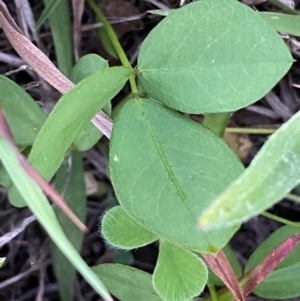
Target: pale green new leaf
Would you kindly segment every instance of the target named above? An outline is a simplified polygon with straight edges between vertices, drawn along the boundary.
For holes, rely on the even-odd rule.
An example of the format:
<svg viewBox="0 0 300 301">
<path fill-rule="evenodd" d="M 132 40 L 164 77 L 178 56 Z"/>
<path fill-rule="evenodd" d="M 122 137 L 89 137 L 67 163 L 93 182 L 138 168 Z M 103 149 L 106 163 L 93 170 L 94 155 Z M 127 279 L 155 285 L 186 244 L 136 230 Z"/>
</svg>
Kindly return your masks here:
<svg viewBox="0 0 300 301">
<path fill-rule="evenodd" d="M 95 273 L 100 278 L 111 293 L 112 294 L 122 301 L 165 301 L 160 297 L 159 297 L 153 287 L 152 282 L 152 275 L 132 267 L 122 265 L 118 264 L 101 264 L 92 268 Z"/>
<path fill-rule="evenodd" d="M 20 86 L 6 77 L 0 75 L 0 88 L 1 92 L 0 97 L 0 105 L 4 111 L 6 117 L 13 135 L 14 140 L 17 145 L 32 145 L 38 133 L 46 119 L 46 115 L 36 102 L 32 98 L 29 94 L 24 91 Z"/>
<path fill-rule="evenodd" d="M 33 179 L 32 180 L 20 165 L 18 159 L 14 150 L 4 138 L 0 135 L 0 157 L 15 186 L 23 197 L 27 205 L 47 232 L 53 241 L 93 288 L 98 293 L 107 301 L 111 301 L 112 299 L 104 286 L 98 277 L 93 273 L 91 269 L 84 261 L 72 245 L 62 230 L 51 206 L 40 188 Z"/>
<path fill-rule="evenodd" d="M 126 213 L 120 205 L 109 210 L 105 215 L 102 222 L 102 233 L 107 241 L 114 246 L 125 249 L 131 249 L 140 247 L 151 243 L 156 240 L 157 240 L 157 236 L 153 233 L 149 231 L 139 224 Z"/>
<path fill-rule="evenodd" d="M 127 101 L 117 116 L 113 130 L 110 147 L 110 176 L 118 199 L 124 210 L 140 224 L 160 238 L 165 238 L 185 247 L 198 251 L 215 252 L 224 246 L 236 229 L 229 227 L 225 227 L 221 230 L 209 232 L 199 231 L 196 226 L 197 218 L 226 187 L 241 174 L 244 169 L 234 152 L 229 148 L 225 142 L 210 131 L 194 121 L 166 108 L 155 102 L 146 99 L 132 100 Z"/>
<path fill-rule="evenodd" d="M 138 66 L 141 84 L 149 96 L 176 110 L 189 113 L 212 113 L 233 111 L 246 106 L 260 99 L 280 80 L 290 67 L 293 60 L 288 48 L 280 37 L 255 11 L 237 1 L 229 0 L 204 0 L 191 3 L 171 13 L 153 29 L 142 44 L 138 60 Z"/>
<path fill-rule="evenodd" d="M 300 244 L 298 244 L 270 274 L 255 288 L 254 293 L 259 296 L 270 299 L 286 299 L 298 296 L 300 295 L 300 275 L 299 271 L 300 267 Z M 284 226 L 274 232 L 262 243 L 260 245 L 250 257 L 245 267 L 245 273 L 257 265 L 276 247 L 282 243 L 288 238 L 295 234 L 300 234 L 300 229 L 292 226 Z"/>
<path fill-rule="evenodd" d="M 296 36 L 300 36 L 300 16 L 284 14 L 280 13 L 260 12 L 259 15 L 271 26 L 277 31 L 283 33 L 290 34 Z"/>
<path fill-rule="evenodd" d="M 80 220 L 85 221 L 86 213 L 86 193 L 85 188 L 84 173 L 81 155 L 80 153 L 74 151 L 69 158 L 65 160 L 61 167 L 56 174 L 55 183 L 56 190 L 63 195 L 65 201 Z M 53 261 L 53 267 L 56 278 L 58 281 L 59 291 L 62 301 L 74 301 L 74 283 L 76 271 L 73 265 L 67 260 L 65 256 L 55 244 L 51 242 L 51 253 Z M 66 235 L 76 250 L 80 253 L 83 237 L 83 233 L 65 214 L 59 207 L 55 207 L 55 212 L 59 222 Z"/>
<path fill-rule="evenodd" d="M 162 298 L 167 301 L 183 301 L 194 297 L 200 294 L 206 285 L 208 273 L 205 265 L 199 257 L 188 251 L 180 248 L 169 242 L 161 240 L 158 259 L 153 276 L 153 282 L 155 289 Z"/>
<path fill-rule="evenodd" d="M 300 163 L 300 142 L 299 138 L 300 134 L 300 112 L 296 114 L 273 134 L 261 149 L 245 172 L 226 190 L 218 197 L 215 201 L 200 217 L 198 221 L 199 227 L 209 229 L 216 228 L 221 229 L 226 226 L 238 224 L 256 215 L 270 207 L 281 199 L 294 187 L 300 183 L 300 171 L 299 167 Z"/>
</svg>

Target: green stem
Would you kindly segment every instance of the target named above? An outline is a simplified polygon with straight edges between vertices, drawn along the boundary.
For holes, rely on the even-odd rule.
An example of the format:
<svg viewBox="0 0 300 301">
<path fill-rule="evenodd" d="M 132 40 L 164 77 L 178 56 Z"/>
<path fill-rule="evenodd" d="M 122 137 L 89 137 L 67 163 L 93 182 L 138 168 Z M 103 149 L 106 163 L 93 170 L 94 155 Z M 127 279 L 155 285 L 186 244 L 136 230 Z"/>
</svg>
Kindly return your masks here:
<svg viewBox="0 0 300 301">
<path fill-rule="evenodd" d="M 294 201 L 300 203 L 300 197 L 296 195 L 292 194 L 288 194 L 285 198 L 289 200 Z"/>
<path fill-rule="evenodd" d="M 214 132 L 214 133 L 220 137 L 222 137 L 224 133 L 225 129 L 230 118 L 231 113 L 230 112 L 226 112 L 224 113 L 210 113 L 205 115 L 204 119 L 202 124 L 207 128 Z"/>
<path fill-rule="evenodd" d="M 213 283 L 208 282 L 207 285 L 208 289 L 210 293 L 210 295 L 211 301 L 219 301 L 218 295 L 214 285 Z"/>
<path fill-rule="evenodd" d="M 273 4 L 275 6 L 279 8 L 284 12 L 292 15 L 300 15 L 300 12 L 297 11 L 291 8 L 280 1 L 278 0 L 269 0 L 269 2 Z"/>
<path fill-rule="evenodd" d="M 225 132 L 232 133 L 239 133 L 250 134 L 267 135 L 273 134 L 277 129 L 267 128 L 242 128 L 234 127 L 236 128 L 228 127 L 225 130 Z"/>
<path fill-rule="evenodd" d="M 296 222 L 293 222 L 289 220 L 279 217 L 268 212 L 264 212 L 262 213 L 261 214 L 261 215 L 273 220 L 278 221 L 276 222 L 282 223 L 286 225 L 289 225 L 295 227 L 300 228 L 300 223 Z"/>
<path fill-rule="evenodd" d="M 218 297 L 217 301 L 234 301 L 234 299 L 230 291 L 225 287 L 224 287 L 220 289 L 219 289 L 216 293 Z M 214 298 L 213 300 L 212 295 L 209 296 L 204 298 L 203 297 L 202 301 L 214 301 Z"/>
<path fill-rule="evenodd" d="M 133 69 L 115 33 L 111 25 L 106 18 L 99 7 L 96 3 L 95 0 L 87 0 L 88 3 L 102 23 L 116 52 L 123 66 L 127 67 L 133 70 Z M 129 79 L 130 84 L 131 88 L 133 94 L 138 94 L 138 92 L 135 80 L 135 76 L 136 75 L 132 74 Z"/>
</svg>

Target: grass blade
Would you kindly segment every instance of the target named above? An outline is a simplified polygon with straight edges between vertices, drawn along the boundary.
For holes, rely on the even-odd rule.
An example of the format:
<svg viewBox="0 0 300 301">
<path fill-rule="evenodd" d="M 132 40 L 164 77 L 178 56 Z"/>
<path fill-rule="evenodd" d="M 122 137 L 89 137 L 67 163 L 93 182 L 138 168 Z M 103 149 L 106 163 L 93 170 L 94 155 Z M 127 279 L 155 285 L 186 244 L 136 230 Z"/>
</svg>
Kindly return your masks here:
<svg viewBox="0 0 300 301">
<path fill-rule="evenodd" d="M 91 269 L 84 261 L 67 238 L 58 222 L 53 210 L 41 189 L 33 179 L 31 179 L 20 164 L 17 154 L 14 149 L 6 139 L 2 136 L 0 136 L 0 157 L 4 166 L 9 174 L 14 184 L 26 202 L 31 211 L 35 214 L 39 222 L 45 229 L 51 238 L 64 254 L 82 275 L 95 290 L 98 293 L 107 301 L 112 301 L 112 299 L 104 286 L 100 280 L 93 272 Z"/>
<path fill-rule="evenodd" d="M 72 33 L 70 15 L 71 15 L 70 8 L 68 0 L 60 0 L 56 7 L 53 9 L 53 13 L 49 15 L 49 20 L 54 43 L 55 47 L 55 51 L 59 69 L 64 75 L 69 76 L 71 72 L 73 64 L 73 52 Z M 53 0 L 44 0 L 46 7 L 50 6 Z"/>
</svg>

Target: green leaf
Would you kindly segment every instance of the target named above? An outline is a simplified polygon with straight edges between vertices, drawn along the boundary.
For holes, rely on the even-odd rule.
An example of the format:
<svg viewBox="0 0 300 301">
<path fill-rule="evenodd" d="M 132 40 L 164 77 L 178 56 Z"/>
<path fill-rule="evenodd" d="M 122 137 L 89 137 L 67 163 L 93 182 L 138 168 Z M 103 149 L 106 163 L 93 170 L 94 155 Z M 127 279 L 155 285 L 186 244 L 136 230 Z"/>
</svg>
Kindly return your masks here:
<svg viewBox="0 0 300 301">
<path fill-rule="evenodd" d="M 21 196 L 17 188 L 11 183 L 9 188 L 8 189 L 8 194 L 9 202 L 10 202 L 12 206 L 19 208 L 25 207 L 26 206 L 26 202 Z"/>
<path fill-rule="evenodd" d="M 155 269 L 153 276 L 153 282 L 155 289 L 162 298 L 167 301 L 181 301 L 189 299 L 200 294 L 206 284 L 208 274 L 206 266 L 200 258 L 194 254 L 178 247 L 173 244 L 166 241 L 161 241 L 158 260 Z"/>
<path fill-rule="evenodd" d="M 212 113 L 233 111 L 246 106 L 260 99 L 280 80 L 290 67 L 293 61 L 291 54 L 285 44 L 277 33 L 250 8 L 236 1 L 228 0 L 204 0 L 191 3 L 171 13 L 152 30 L 143 43 L 139 54 L 138 63 L 141 83 L 150 96 L 168 106 L 180 111 L 190 113 Z"/>
<path fill-rule="evenodd" d="M 277 31 L 279 32 L 288 34 L 296 36 L 300 36 L 300 16 L 290 15 L 280 13 L 260 12 L 259 14 L 261 18 L 262 18 L 271 26 Z"/>
<path fill-rule="evenodd" d="M 3 166 L 1 166 L 0 169 L 0 185 L 7 188 L 7 187 L 11 186 L 11 181 L 9 176 L 7 172 Z"/>
<path fill-rule="evenodd" d="M 6 77 L 0 75 L 0 88 L 1 92 L 0 97 L 0 105 L 3 109 L 13 135 L 14 140 L 17 145 L 32 145 L 38 133 L 46 119 L 46 115 L 36 102 L 18 85 Z"/>
<path fill-rule="evenodd" d="M 210 131 L 199 124 L 182 115 L 168 109 L 155 102 L 146 99 L 138 100 L 132 100 L 126 102 L 118 115 L 114 126 L 111 140 L 109 157 L 111 179 L 118 199 L 125 211 L 139 223 L 160 238 L 166 238 L 175 243 L 197 251 L 215 252 L 224 246 L 229 237 L 234 233 L 235 229 L 225 226 L 221 231 L 203 232 L 196 229 L 197 216 L 235 179 L 241 174 L 244 169 L 238 158 L 225 142 Z"/>
<path fill-rule="evenodd" d="M 121 90 L 131 73 L 130 69 L 123 67 L 114 67 L 100 70 L 82 81 L 67 93 L 63 95 L 50 114 L 42 128 L 33 146 L 29 156 L 29 161 L 46 179 L 50 179 L 54 174 L 60 165 L 67 150 L 75 140 L 86 125 L 96 114 L 101 109 Z"/>
<path fill-rule="evenodd" d="M 280 200 L 294 187 L 300 182 L 300 169 L 296 167 L 300 166 L 300 154 L 299 150 L 300 142 L 298 138 L 300 134 L 300 113 L 297 113 L 274 133 L 264 145 L 246 170 L 232 185 L 219 196 L 215 201 L 200 217 L 198 221 L 199 227 L 208 229 L 217 228 L 219 229 L 225 226 L 238 224 L 260 213 Z"/>
<path fill-rule="evenodd" d="M 99 140 L 103 135 L 101 131 L 90 122 L 86 125 L 85 129 L 81 132 L 79 136 L 74 143 L 74 146 L 75 144 L 77 150 L 81 152 L 86 151 L 92 148 Z M 109 103 L 106 107 L 110 106 L 110 104 Z"/>
<path fill-rule="evenodd" d="M 134 257 L 131 251 L 117 250 L 116 251 L 113 257 L 113 262 L 116 263 L 128 265 L 132 265 L 134 262 Z"/>
<path fill-rule="evenodd" d="M 252 254 L 248 260 L 245 267 L 245 273 L 257 265 L 276 247 L 282 243 L 288 238 L 296 234 L 300 234 L 300 228 L 289 226 L 283 226 L 277 230 L 272 233 Z M 300 244 L 298 244 L 293 250 L 276 268 L 277 269 L 290 266 L 296 264 L 294 263 L 300 262 Z"/>
<path fill-rule="evenodd" d="M 151 275 L 147 273 L 131 267 L 117 264 L 102 264 L 94 267 L 93 266 L 93 270 L 103 282 L 107 287 L 110 292 L 115 296 L 122 301 L 165 301 L 160 297 L 158 296 L 152 285 L 152 279 Z"/>
<path fill-rule="evenodd" d="M 71 80 L 76 84 L 85 78 L 91 75 L 95 72 L 99 70 L 104 68 L 108 68 L 108 62 L 101 57 L 95 54 L 89 54 L 80 58 L 72 70 L 71 76 Z M 74 143 L 76 147 L 79 151 L 85 151 L 89 149 L 96 144 L 98 140 L 104 135 L 90 122 L 86 126 L 84 130 L 80 134 L 80 135 Z M 111 109 L 111 105 L 109 102 L 104 108 L 105 112 L 110 115 Z"/>
<path fill-rule="evenodd" d="M 92 271 L 80 256 L 68 239 L 62 230 L 59 224 L 52 208 L 41 189 L 28 175 L 21 166 L 14 150 L 4 138 L 0 135 L 0 157 L 15 186 L 16 186 L 21 195 L 32 212 L 37 218 L 40 223 L 45 229 L 53 241 L 93 288 L 98 293 L 107 301 L 111 301 L 112 300 L 101 281 L 99 279 Z"/>
<path fill-rule="evenodd" d="M 105 28 L 101 27 L 99 28 L 97 28 L 97 33 L 102 45 L 102 46 L 104 49 L 112 58 L 117 59 L 118 59 L 118 54 L 117 54 L 113 45 L 110 40 L 110 38 Z M 98 18 L 97 17 L 97 22 L 101 22 L 102 21 Z"/>
<path fill-rule="evenodd" d="M 285 299 L 295 297 L 300 295 L 300 289 L 299 285 L 300 281 L 300 276 L 299 272 L 300 264 L 300 244 L 298 244 L 284 260 L 255 288 L 254 292 L 255 294 L 264 298 L 275 299 Z M 257 265 L 276 247 L 294 234 L 300 234 L 300 229 L 290 226 L 284 226 L 272 233 L 255 251 L 251 256 L 248 261 L 245 268 L 246 272 Z"/>
<path fill-rule="evenodd" d="M 107 241 L 114 246 L 125 249 L 131 249 L 140 247 L 151 243 L 156 240 L 157 240 L 157 236 L 153 233 L 149 231 L 139 224 L 126 213 L 120 205 L 109 210 L 105 215 L 102 222 L 102 233 Z"/>
<path fill-rule="evenodd" d="M 73 50 L 72 33 L 71 18 L 70 20 L 71 12 L 70 7 L 69 0 L 61 0 L 54 4 L 54 0 L 43 0 L 47 7 L 51 6 L 51 11 L 48 16 L 52 35 L 55 48 L 55 52 L 58 64 L 59 69 L 64 75 L 69 76 L 71 72 L 73 64 Z"/>
<path fill-rule="evenodd" d="M 289 298 L 298 297 L 300 294 L 299 284 L 300 278 L 299 276 L 300 262 L 299 262 L 289 267 L 285 267 L 279 270 L 276 270 L 273 272 L 260 284 L 257 287 L 253 292 L 254 294 L 259 296 L 263 298 L 274 300 L 275 299 L 281 299 L 286 300 Z"/>
<path fill-rule="evenodd" d="M 34 167 L 46 180 L 50 180 L 61 164 L 68 149 L 97 112 L 116 95 L 124 85 L 131 73 L 130 69 L 123 67 L 114 67 L 100 70 L 82 81 L 67 93 L 63 95 L 50 114 L 39 133 L 36 139 L 29 156 L 29 161 Z M 10 201 L 14 204 L 23 204 L 19 194 L 13 186 L 9 192 L 10 196 Z"/>
<path fill-rule="evenodd" d="M 60 2 L 62 0 L 52 0 L 47 3 L 49 3 L 46 7 L 42 13 L 40 17 L 36 23 L 35 28 L 38 29 L 49 17 L 55 9 Z"/>
<path fill-rule="evenodd" d="M 95 72 L 99 70 L 104 68 L 108 68 L 108 62 L 100 56 L 95 54 L 87 54 L 79 59 L 73 68 L 71 73 L 70 80 L 76 84 L 80 82 L 82 80 L 91 75 Z"/>
<path fill-rule="evenodd" d="M 55 179 L 55 185 L 58 192 L 63 193 L 65 202 L 69 205 L 73 212 L 84 222 L 86 215 L 86 199 L 85 188 L 84 173 L 81 155 L 77 152 L 73 152 L 70 158 L 66 160 L 57 173 Z M 56 245 L 52 242 L 51 247 L 51 252 L 53 260 L 53 267 L 55 275 L 58 281 L 59 290 L 62 301 L 74 301 L 74 283 L 76 271 L 74 267 L 65 257 Z M 57 217 L 66 235 L 76 250 L 80 252 L 83 238 L 83 234 L 80 230 L 65 214 L 60 208 L 56 207 L 55 210 Z"/>
<path fill-rule="evenodd" d="M 223 248 L 223 250 L 233 270 L 235 275 L 237 278 L 241 276 L 242 274 L 242 269 L 240 264 L 234 252 L 230 247 L 231 246 L 227 245 Z M 209 278 L 208 282 L 210 282 L 218 286 L 224 286 L 224 284 L 222 280 L 217 276 L 209 269 Z"/>
</svg>

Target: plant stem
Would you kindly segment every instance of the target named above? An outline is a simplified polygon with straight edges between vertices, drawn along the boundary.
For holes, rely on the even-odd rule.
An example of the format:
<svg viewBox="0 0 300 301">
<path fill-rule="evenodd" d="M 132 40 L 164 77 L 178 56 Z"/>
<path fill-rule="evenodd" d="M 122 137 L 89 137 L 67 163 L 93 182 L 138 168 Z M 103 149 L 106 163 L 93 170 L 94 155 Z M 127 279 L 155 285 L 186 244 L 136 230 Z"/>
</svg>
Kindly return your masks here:
<svg viewBox="0 0 300 301">
<path fill-rule="evenodd" d="M 239 133 L 250 134 L 267 135 L 273 134 L 277 129 L 275 127 L 274 129 L 270 128 L 247 128 L 231 127 L 227 127 L 225 130 L 225 132 L 232 133 Z"/>
<path fill-rule="evenodd" d="M 216 292 L 218 297 L 217 301 L 234 301 L 234 299 L 230 291 L 225 287 L 223 287 Z M 211 295 L 206 297 L 200 300 L 204 301 L 214 301 L 214 300 Z"/>
<path fill-rule="evenodd" d="M 269 2 L 273 4 L 275 6 L 279 8 L 284 12 L 292 15 L 300 15 L 300 12 L 297 11 L 291 8 L 280 1 L 278 0 L 269 0 Z"/>
<path fill-rule="evenodd" d="M 102 23 L 116 52 L 121 62 L 124 67 L 127 67 L 133 70 L 133 69 L 121 45 L 111 25 L 106 18 L 99 7 L 96 3 L 95 0 L 87 0 L 88 3 Z M 137 86 L 136 85 L 135 78 L 134 74 L 132 74 L 129 79 L 130 84 L 131 88 L 133 94 L 138 94 Z"/>
<path fill-rule="evenodd" d="M 216 290 L 214 284 L 210 282 L 208 282 L 207 285 L 208 289 L 210 293 L 210 295 L 211 301 L 219 301 L 218 295 Z"/>
<path fill-rule="evenodd" d="M 289 220 L 279 217 L 268 212 L 264 212 L 262 213 L 261 214 L 261 215 L 273 220 L 278 221 L 276 222 L 282 223 L 286 225 L 289 225 L 295 227 L 300 228 L 300 223 L 296 222 L 293 222 Z"/>
<path fill-rule="evenodd" d="M 285 198 L 289 200 L 294 201 L 300 203 L 300 197 L 296 195 L 292 194 L 288 194 Z"/>
<path fill-rule="evenodd" d="M 214 132 L 214 133 L 220 137 L 224 136 L 223 135 L 228 122 L 231 114 L 230 112 L 227 112 L 223 113 L 210 113 L 205 115 L 202 125 Z"/>
</svg>

